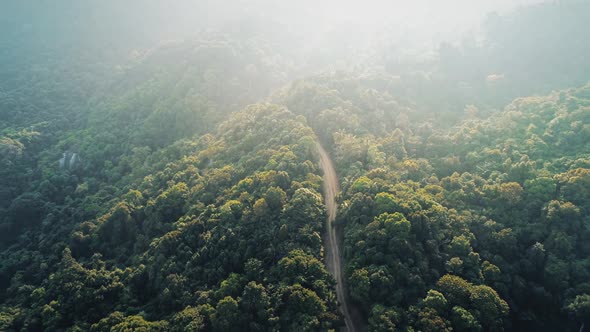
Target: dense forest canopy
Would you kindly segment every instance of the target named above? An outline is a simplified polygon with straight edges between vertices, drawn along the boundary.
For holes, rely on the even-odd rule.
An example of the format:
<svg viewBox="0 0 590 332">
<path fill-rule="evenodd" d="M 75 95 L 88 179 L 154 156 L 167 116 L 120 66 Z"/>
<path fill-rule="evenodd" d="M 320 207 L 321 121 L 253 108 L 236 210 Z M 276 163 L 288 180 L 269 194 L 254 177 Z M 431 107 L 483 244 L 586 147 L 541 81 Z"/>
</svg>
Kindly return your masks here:
<svg viewBox="0 0 590 332">
<path fill-rule="evenodd" d="M 584 0 L 456 1 L 281 1 L 259 0 L 192 1 L 24 1 L 0 3 L 0 314 L 0 331 L 501 331 L 583 331 L 590 326 L 590 45 L 587 37 L 590 3 Z"/>
</svg>

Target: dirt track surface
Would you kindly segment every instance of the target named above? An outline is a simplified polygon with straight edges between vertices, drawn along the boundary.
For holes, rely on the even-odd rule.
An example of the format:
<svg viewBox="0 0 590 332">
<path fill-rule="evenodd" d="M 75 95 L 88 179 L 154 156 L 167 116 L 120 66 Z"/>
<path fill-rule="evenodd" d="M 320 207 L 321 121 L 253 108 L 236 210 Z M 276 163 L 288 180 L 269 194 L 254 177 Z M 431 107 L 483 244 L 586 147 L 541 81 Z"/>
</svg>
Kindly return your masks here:
<svg viewBox="0 0 590 332">
<path fill-rule="evenodd" d="M 340 190 L 339 183 L 333 164 L 329 156 L 322 146 L 318 142 L 317 146 L 320 157 L 320 166 L 323 170 L 324 196 L 327 213 L 326 230 L 328 231 L 324 237 L 325 259 L 326 266 L 336 281 L 336 291 L 337 299 L 341 307 L 341 310 L 345 320 L 346 327 L 342 329 L 343 331 L 356 332 L 360 330 L 351 313 L 351 306 L 346 295 L 343 278 L 341 251 L 341 245 L 336 228 L 334 224 L 337 213 L 337 208 L 336 197 Z"/>
</svg>

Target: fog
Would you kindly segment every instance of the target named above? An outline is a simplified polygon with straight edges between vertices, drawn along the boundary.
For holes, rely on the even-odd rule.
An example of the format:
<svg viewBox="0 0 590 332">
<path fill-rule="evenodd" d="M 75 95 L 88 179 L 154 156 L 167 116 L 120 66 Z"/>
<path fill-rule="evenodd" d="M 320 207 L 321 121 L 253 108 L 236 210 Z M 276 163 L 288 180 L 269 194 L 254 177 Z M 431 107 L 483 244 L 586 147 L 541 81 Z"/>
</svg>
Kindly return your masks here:
<svg viewBox="0 0 590 332">
<path fill-rule="evenodd" d="M 461 0 L 441 1 L 427 0 L 407 1 L 395 0 L 341 1 L 333 0 L 315 1 L 227 0 L 217 1 L 209 0 L 191 1 L 187 0 L 171 1 L 147 0 L 84 2 L 70 0 L 54 1 L 24 1 L 3 3 L 0 15 L 0 24 L 3 28 L 3 39 L 13 36 L 44 36 L 38 43 L 49 43 L 53 40 L 112 44 L 118 42 L 141 46 L 161 40 L 189 38 L 198 31 L 205 29 L 214 30 L 231 26 L 245 30 L 245 24 L 258 24 L 257 33 L 272 35 L 277 25 L 287 28 L 292 33 L 291 38 L 310 38 L 330 32 L 331 38 L 347 38 L 333 31 L 346 34 L 352 31 L 366 38 L 386 31 L 388 39 L 399 39 L 435 43 L 445 40 L 459 39 L 465 32 L 477 32 L 483 19 L 492 12 L 507 13 L 522 6 L 545 2 L 541 0 Z M 25 38 L 21 38 L 22 42 L 31 42 Z"/>
<path fill-rule="evenodd" d="M 343 1 L 331 0 L 316 1 L 228 0 L 175 1 L 143 0 L 86 2 L 71 0 L 62 0 L 57 2 L 41 1 L 4 2 L 0 7 L 0 61 L 6 64 L 0 71 L 12 73 L 3 76 L 13 77 L 30 72 L 17 69 L 51 61 L 66 67 L 94 65 L 101 74 L 118 72 L 110 69 L 131 66 L 133 61 L 167 45 L 183 45 L 186 49 L 206 41 L 230 43 L 234 53 L 242 46 L 249 44 L 263 63 L 274 67 L 272 80 L 275 88 L 290 81 L 322 72 L 354 69 L 359 67 L 375 69 L 386 68 L 391 75 L 425 75 L 429 77 L 443 77 L 461 86 L 483 85 L 487 76 L 510 78 L 511 85 L 506 91 L 518 89 L 524 85 L 544 85 L 538 90 L 546 92 L 558 82 L 561 87 L 585 82 L 582 74 L 587 66 L 583 54 L 589 53 L 583 27 L 588 18 L 585 1 L 579 0 L 556 1 L 552 0 L 455 0 L 445 1 L 423 0 L 410 1 L 392 0 Z M 187 59 L 187 54 L 159 58 L 161 65 L 178 63 Z M 256 61 L 236 53 L 248 65 Z M 526 88 L 523 92 L 537 92 L 536 88 Z M 440 83 L 436 91 L 442 93 Z M 505 101 L 516 94 L 508 94 Z M 563 54 L 571 58 L 564 61 Z"/>
<path fill-rule="evenodd" d="M 0 0 L 0 331 L 541 331 L 580 331 L 590 323 L 590 147 L 590 0 Z"/>
</svg>

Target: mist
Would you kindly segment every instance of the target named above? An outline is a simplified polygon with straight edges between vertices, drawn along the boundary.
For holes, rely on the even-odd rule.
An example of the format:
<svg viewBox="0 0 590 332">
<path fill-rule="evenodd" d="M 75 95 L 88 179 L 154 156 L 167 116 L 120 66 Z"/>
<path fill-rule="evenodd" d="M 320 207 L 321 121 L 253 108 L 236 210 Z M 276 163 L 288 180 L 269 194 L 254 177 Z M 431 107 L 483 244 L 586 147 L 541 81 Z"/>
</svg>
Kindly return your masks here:
<svg viewBox="0 0 590 332">
<path fill-rule="evenodd" d="M 589 38 L 590 0 L 102 0 L 0 0 L 0 331 L 232 331 L 540 331 L 581 331 L 590 324 L 590 46 Z"/>
<path fill-rule="evenodd" d="M 280 37 L 296 39 L 301 42 L 311 42 L 321 37 L 326 42 L 345 39 L 351 31 L 360 39 L 371 39 L 377 34 L 387 33 L 387 38 L 394 41 L 401 40 L 418 44 L 427 43 L 434 45 L 446 40 L 457 41 L 467 32 L 478 32 L 484 18 L 491 13 L 507 13 L 523 6 L 543 2 L 539 0 L 493 1 L 489 0 L 477 1 L 458 0 L 448 1 L 398 1 L 372 0 L 363 2 L 330 0 L 320 1 L 307 0 L 294 2 L 262 0 L 231 0 L 215 1 L 207 0 L 195 1 L 183 0 L 164 3 L 156 0 L 138 1 L 117 1 L 85 2 L 60 0 L 56 2 L 24 1 L 5 3 L 0 18 L 0 23 L 4 31 L 2 39 L 17 39 L 23 44 L 34 42 L 44 46 L 58 41 L 71 46 L 76 43 L 114 47 L 146 47 L 162 41 L 190 38 L 202 30 L 247 30 L 256 26 L 256 32 L 269 38 L 278 33 L 277 26 L 289 34 Z"/>
</svg>

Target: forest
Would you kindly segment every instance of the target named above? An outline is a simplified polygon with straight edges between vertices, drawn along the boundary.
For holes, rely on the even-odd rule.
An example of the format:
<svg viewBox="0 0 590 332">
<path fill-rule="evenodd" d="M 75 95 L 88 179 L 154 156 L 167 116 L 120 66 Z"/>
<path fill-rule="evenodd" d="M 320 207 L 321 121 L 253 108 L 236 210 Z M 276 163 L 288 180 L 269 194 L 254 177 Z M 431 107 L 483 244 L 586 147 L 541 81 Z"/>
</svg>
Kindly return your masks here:
<svg viewBox="0 0 590 332">
<path fill-rule="evenodd" d="M 334 1 L 275 2 L 268 0 L 179 1 L 166 5 L 162 0 L 84 2 L 65 0 L 51 2 L 27 1 L 0 3 L 0 196 L 0 331 L 118 332 L 183 331 L 483 331 L 584 331 L 590 328 L 590 43 L 587 37 L 590 3 L 583 0 L 459 1 L 453 6 L 422 0 L 415 2 L 371 0 L 364 4 Z M 317 146 L 324 147 L 333 165 L 339 191 L 329 196 L 328 172 Z M 330 199 L 338 206 L 332 221 Z"/>
</svg>

